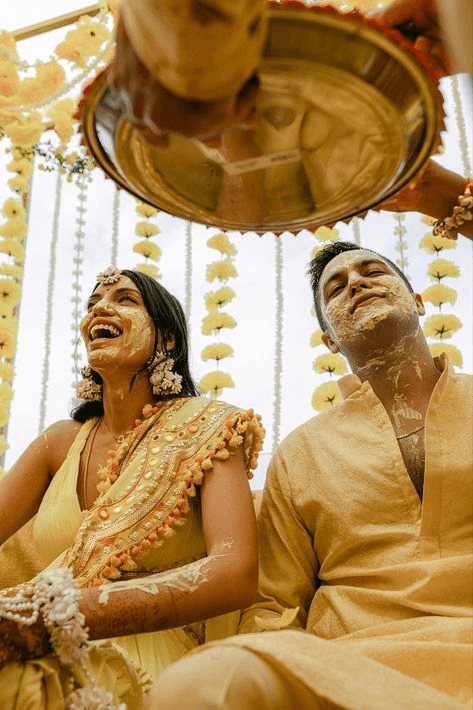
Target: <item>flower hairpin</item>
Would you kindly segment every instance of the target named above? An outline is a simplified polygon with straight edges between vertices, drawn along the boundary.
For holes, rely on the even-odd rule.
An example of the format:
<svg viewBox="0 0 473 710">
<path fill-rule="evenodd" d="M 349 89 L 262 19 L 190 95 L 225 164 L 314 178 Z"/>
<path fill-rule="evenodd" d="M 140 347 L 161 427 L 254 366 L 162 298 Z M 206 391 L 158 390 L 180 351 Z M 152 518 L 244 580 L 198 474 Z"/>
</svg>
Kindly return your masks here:
<svg viewBox="0 0 473 710">
<path fill-rule="evenodd" d="M 97 275 L 97 281 L 102 284 L 106 285 L 115 283 L 120 279 L 122 275 L 120 270 L 114 266 L 110 266 L 102 272 Z"/>
</svg>

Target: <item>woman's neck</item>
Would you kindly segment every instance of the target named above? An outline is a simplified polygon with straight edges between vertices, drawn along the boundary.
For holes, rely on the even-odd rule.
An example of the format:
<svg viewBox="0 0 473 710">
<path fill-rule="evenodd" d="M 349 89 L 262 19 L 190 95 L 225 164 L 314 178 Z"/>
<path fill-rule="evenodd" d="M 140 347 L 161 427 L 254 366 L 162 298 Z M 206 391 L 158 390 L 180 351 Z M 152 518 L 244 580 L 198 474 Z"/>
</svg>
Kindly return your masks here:
<svg viewBox="0 0 473 710">
<path fill-rule="evenodd" d="M 134 427 L 136 419 L 143 419 L 142 410 L 146 404 L 153 403 L 154 398 L 151 386 L 147 376 L 137 376 L 131 385 L 129 380 L 119 382 L 114 378 L 110 383 L 104 378 L 103 389 L 104 423 L 107 429 L 112 435 L 119 436 Z"/>
</svg>

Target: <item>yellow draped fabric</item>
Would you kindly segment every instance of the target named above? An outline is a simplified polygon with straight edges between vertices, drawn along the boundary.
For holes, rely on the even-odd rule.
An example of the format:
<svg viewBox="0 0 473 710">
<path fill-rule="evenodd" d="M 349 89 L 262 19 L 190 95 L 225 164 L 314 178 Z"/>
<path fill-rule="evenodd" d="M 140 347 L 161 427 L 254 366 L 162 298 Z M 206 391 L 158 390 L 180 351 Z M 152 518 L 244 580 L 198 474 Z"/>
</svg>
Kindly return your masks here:
<svg viewBox="0 0 473 710">
<path fill-rule="evenodd" d="M 425 476 L 422 503 L 405 467 L 388 415 L 368 383 L 350 375 L 340 381 L 344 402 L 299 427 L 282 443 L 270 466 L 260 514 L 261 549 L 259 601 L 242 615 L 241 633 L 293 626 L 311 632 L 278 631 L 240 637 L 235 643 L 266 659 L 277 673 L 298 678 L 314 697 L 327 697 L 333 702 L 319 707 L 379 709 L 386 706 L 386 689 L 396 694 L 400 708 L 417 681 L 425 704 L 432 688 L 432 704 L 410 705 L 421 708 L 442 707 L 471 706 L 473 682 L 473 462 L 473 377 L 456 374 L 447 362 L 436 360 L 443 371 L 430 399 L 425 425 Z M 321 682 L 324 667 L 332 683 Z"/>
<path fill-rule="evenodd" d="M 65 461 L 52 480 L 35 519 L 33 538 L 46 562 L 55 565 L 63 563 L 67 547 L 66 559 L 84 586 L 94 579 L 107 583 L 102 574 L 111 556 L 129 548 L 132 574 L 154 573 L 176 568 L 204 557 L 206 550 L 198 499 L 192 497 L 195 483 L 199 483 L 215 459 L 225 460 L 231 449 L 243 442 L 247 474 L 255 464 L 263 433 L 258 417 L 224 403 L 200 397 L 174 400 L 164 408 L 147 433 L 132 452 L 115 483 L 98 499 L 90 511 L 81 511 L 77 496 L 77 483 L 80 455 L 97 420 L 90 420 L 83 425 L 71 447 Z M 169 664 L 197 646 L 204 631 L 203 623 L 188 627 L 117 638 L 110 642 L 96 642 L 92 659 L 93 674 L 108 688 L 118 692 L 116 683 L 108 683 L 115 673 L 122 679 L 123 692 L 116 698 L 137 710 L 141 707 L 141 689 L 136 677 L 153 678 Z M 48 698 L 63 698 L 65 676 L 53 657 L 23 664 L 11 664 L 0 671 L 0 697 L 11 696 L 11 705 L 5 705 L 5 710 L 23 710 L 28 707 L 40 710 L 50 710 L 63 707 Z M 208 620 L 205 626 L 205 640 L 220 639 L 236 631 L 239 611 Z M 135 559 L 130 551 L 167 521 L 166 536 L 157 540 L 158 545 L 141 548 Z M 185 492 L 190 496 L 187 506 L 180 506 L 179 524 L 173 525 L 170 535 L 169 515 Z M 16 704 L 19 697 L 24 697 L 23 704 Z M 133 666 L 122 659 L 119 650 Z M 100 514 L 104 509 L 108 513 L 105 518 Z M 18 695 L 14 691 L 15 684 L 19 686 Z M 55 689 L 45 692 L 46 685 Z M 149 523 L 154 513 L 154 524 Z"/>
</svg>

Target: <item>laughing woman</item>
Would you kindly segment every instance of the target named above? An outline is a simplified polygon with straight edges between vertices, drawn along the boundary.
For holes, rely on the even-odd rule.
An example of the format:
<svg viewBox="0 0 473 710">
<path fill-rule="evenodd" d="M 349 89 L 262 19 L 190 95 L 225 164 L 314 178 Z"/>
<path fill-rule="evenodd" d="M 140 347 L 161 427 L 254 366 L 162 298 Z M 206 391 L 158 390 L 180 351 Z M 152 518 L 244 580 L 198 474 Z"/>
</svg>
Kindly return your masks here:
<svg viewBox="0 0 473 710">
<path fill-rule="evenodd" d="M 138 710 L 145 681 L 198 644 L 233 633 L 236 610 L 253 602 L 257 584 L 257 556 L 254 511 L 247 479 L 256 463 L 264 432 L 258 417 L 228 404 L 199 397 L 189 372 L 187 330 L 181 306 L 161 285 L 140 272 L 109 268 L 99 276 L 80 327 L 90 362 L 77 391 L 86 401 L 76 409 L 71 420 L 58 422 L 32 443 L 0 485 L 0 543 L 6 540 L 35 514 L 34 541 L 51 565 L 31 582 L 5 591 L 0 596 L 0 691 L 4 710 L 113 707 L 118 701 Z"/>
</svg>

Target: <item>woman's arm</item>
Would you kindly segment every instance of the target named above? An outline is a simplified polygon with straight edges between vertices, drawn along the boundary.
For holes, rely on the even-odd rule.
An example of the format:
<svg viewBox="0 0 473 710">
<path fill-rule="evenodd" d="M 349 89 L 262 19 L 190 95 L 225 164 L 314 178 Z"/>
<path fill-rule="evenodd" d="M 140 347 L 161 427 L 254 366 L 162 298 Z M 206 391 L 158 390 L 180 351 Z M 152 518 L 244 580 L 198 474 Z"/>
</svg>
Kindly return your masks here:
<svg viewBox="0 0 473 710">
<path fill-rule="evenodd" d="M 37 439 L 32 442 L 7 475 L 0 480 L 0 544 L 2 544 L 35 515 L 52 477 L 63 461 L 81 425 L 71 420 L 66 420 L 57 422 L 44 431 Z"/>
<path fill-rule="evenodd" d="M 173 628 L 215 616 L 247 606 L 254 601 L 257 587 L 257 549 L 255 517 L 251 493 L 245 476 L 242 447 L 226 461 L 215 463 L 213 469 L 207 473 L 201 492 L 203 528 L 208 554 L 206 558 L 173 571 L 148 576 L 142 579 L 114 583 L 98 588 L 84 588 L 80 609 L 84 613 L 90 638 L 94 639 Z"/>
</svg>

